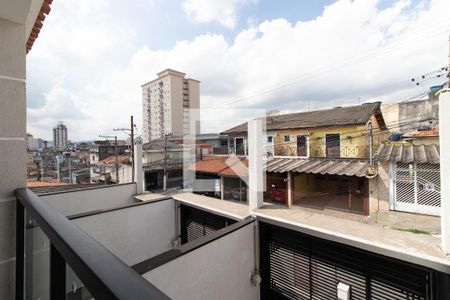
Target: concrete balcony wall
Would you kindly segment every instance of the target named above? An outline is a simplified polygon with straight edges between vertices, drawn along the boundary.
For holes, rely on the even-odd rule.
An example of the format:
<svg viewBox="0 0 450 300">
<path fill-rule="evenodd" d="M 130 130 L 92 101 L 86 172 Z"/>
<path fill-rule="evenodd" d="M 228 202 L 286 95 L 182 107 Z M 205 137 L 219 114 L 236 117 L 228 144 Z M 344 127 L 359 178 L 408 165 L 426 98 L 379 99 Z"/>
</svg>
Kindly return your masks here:
<svg viewBox="0 0 450 300">
<path fill-rule="evenodd" d="M 255 267 L 254 236 L 254 223 L 244 227 L 192 251 L 146 273 L 142 275 L 172 299 L 248 299 L 259 299 L 259 286 L 253 286 L 250 279 Z"/>
<path fill-rule="evenodd" d="M 95 239 L 130 266 L 162 253 L 172 248 L 172 242 L 176 237 L 176 206 L 174 200 L 170 199 L 131 207 L 79 218 L 71 220 L 84 231 Z"/>
<path fill-rule="evenodd" d="M 40 196 L 45 203 L 59 211 L 62 215 L 67 216 L 103 209 L 107 209 L 119 207 L 134 203 L 134 196 L 136 193 L 136 184 L 134 183 L 128 184 L 110 185 L 106 186 L 82 189 L 45 195 Z"/>
<path fill-rule="evenodd" d="M 0 137 L 0 260 L 0 299 L 14 299 L 15 241 L 15 212 L 16 202 L 14 194 L 14 189 L 26 186 L 26 98 L 25 94 L 26 80 L 26 27 L 25 23 L 30 10 L 31 1 L 19 0 L 15 1 L 0 1 Z"/>
</svg>

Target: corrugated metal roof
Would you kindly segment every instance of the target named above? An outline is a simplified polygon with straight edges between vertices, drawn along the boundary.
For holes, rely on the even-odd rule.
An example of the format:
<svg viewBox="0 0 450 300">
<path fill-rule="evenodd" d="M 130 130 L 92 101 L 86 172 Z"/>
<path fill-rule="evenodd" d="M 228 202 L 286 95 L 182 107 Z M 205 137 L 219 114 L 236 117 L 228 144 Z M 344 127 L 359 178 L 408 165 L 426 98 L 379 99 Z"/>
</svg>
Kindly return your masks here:
<svg viewBox="0 0 450 300">
<path fill-rule="evenodd" d="M 45 186 L 35 187 L 31 187 L 30 190 L 31 190 L 38 195 L 53 193 L 63 192 L 80 190 L 81 189 L 105 186 L 104 184 L 66 184 L 64 185 Z"/>
<path fill-rule="evenodd" d="M 266 117 L 266 130 L 275 130 L 290 129 L 305 128 L 330 127 L 365 124 L 374 113 L 379 120 L 381 128 L 385 126 L 380 110 L 380 102 L 370 103 L 361 105 L 321 110 L 306 112 L 269 116 Z M 242 124 L 222 132 L 222 134 L 227 134 L 238 133 L 247 131 L 247 123 Z"/>
<path fill-rule="evenodd" d="M 368 169 L 370 165 L 369 161 L 348 159 L 347 160 L 327 159 L 311 159 L 289 158 L 274 158 L 266 162 L 266 172 L 272 172 L 281 173 L 290 171 L 295 172 L 318 174 L 343 175 L 350 176 L 365 177 Z"/>
<path fill-rule="evenodd" d="M 439 145 L 432 144 L 430 145 L 422 145 L 400 144 L 382 144 L 379 148 L 377 152 L 377 159 L 380 161 L 401 162 L 408 163 L 414 162 L 417 163 L 425 163 L 436 164 L 440 163 L 440 152 Z"/>
</svg>

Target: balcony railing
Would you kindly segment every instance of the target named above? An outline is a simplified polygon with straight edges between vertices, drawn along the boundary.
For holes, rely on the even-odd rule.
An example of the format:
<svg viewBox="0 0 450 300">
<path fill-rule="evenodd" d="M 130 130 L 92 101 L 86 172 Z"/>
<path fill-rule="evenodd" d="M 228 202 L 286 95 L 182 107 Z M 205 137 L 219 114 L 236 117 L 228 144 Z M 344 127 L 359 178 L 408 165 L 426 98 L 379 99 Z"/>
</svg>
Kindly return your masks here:
<svg viewBox="0 0 450 300">
<path fill-rule="evenodd" d="M 166 295 L 134 271 L 95 240 L 57 211 L 44 203 L 38 196 L 28 189 L 16 189 L 17 202 L 16 215 L 17 228 L 16 235 L 16 299 L 27 299 L 36 298 L 34 293 L 39 293 L 50 299 L 82 298 L 109 299 L 169 299 Z"/>
<path fill-rule="evenodd" d="M 230 154 L 240 155 L 242 156 L 247 155 L 247 149 L 242 146 L 243 147 L 236 147 L 238 148 L 232 147 L 214 147 L 213 150 L 213 154 L 220 155 L 232 155 Z"/>
<path fill-rule="evenodd" d="M 322 146 L 324 147 L 310 147 L 309 157 L 318 157 L 341 158 L 369 158 L 369 146 L 352 146 L 328 147 Z M 304 148 L 298 149 L 296 147 L 280 145 L 274 147 L 274 156 L 306 157 L 305 153 Z"/>
</svg>

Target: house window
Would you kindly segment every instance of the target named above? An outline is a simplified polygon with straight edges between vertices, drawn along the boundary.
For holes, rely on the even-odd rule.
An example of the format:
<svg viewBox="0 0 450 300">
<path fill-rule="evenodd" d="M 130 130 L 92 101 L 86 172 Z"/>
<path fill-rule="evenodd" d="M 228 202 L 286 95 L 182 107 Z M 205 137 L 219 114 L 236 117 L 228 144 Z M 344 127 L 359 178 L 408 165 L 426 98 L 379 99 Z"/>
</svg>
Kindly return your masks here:
<svg viewBox="0 0 450 300">
<path fill-rule="evenodd" d="M 305 135 L 297 135 L 297 156 L 307 156 L 307 139 Z"/>
<path fill-rule="evenodd" d="M 273 141 L 273 137 L 272 136 L 268 136 L 267 139 L 267 141 L 270 145 Z"/>
<path fill-rule="evenodd" d="M 289 135 L 285 135 L 284 138 L 284 142 L 289 142 L 290 140 L 290 136 Z"/>
<path fill-rule="evenodd" d="M 326 149 L 326 156 L 329 157 L 340 157 L 340 134 L 338 133 L 336 134 L 327 134 L 325 135 Z"/>
</svg>

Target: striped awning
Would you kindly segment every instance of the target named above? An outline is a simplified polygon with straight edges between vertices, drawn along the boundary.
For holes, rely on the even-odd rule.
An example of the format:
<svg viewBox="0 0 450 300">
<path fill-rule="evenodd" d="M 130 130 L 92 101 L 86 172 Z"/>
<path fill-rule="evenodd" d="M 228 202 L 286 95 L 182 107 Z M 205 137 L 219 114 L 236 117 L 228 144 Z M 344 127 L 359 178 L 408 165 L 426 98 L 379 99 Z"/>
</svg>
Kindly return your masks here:
<svg viewBox="0 0 450 300">
<path fill-rule="evenodd" d="M 379 148 L 377 152 L 377 157 L 378 161 L 383 161 L 398 162 L 409 163 L 413 162 L 418 163 L 422 163 L 439 164 L 440 160 L 439 145 L 432 144 L 428 145 L 395 144 L 382 144 Z"/>
<path fill-rule="evenodd" d="M 289 158 L 274 158 L 266 162 L 266 171 L 269 172 L 282 173 L 290 171 L 295 172 L 318 174 L 343 175 L 350 176 L 365 177 L 370 165 L 369 161 L 364 160 L 342 159 L 311 159 Z"/>
</svg>

